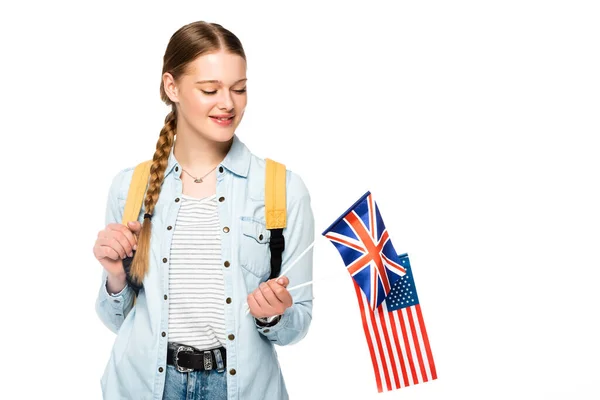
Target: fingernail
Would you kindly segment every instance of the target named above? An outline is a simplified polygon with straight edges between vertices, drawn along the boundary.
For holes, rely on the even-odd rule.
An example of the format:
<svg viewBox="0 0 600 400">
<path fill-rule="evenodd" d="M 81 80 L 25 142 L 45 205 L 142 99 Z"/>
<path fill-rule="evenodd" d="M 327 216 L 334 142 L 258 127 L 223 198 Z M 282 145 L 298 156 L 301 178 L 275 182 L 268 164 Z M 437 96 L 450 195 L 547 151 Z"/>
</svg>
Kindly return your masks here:
<svg viewBox="0 0 600 400">
<path fill-rule="evenodd" d="M 129 255 L 129 257 L 133 257 L 133 252 L 130 252 Z"/>
<path fill-rule="evenodd" d="M 284 280 L 283 278 L 279 278 L 277 281 L 278 283 L 282 285 L 284 284 Z"/>
<path fill-rule="evenodd" d="M 133 246 L 133 250 L 137 250 L 137 244 L 134 244 Z"/>
</svg>

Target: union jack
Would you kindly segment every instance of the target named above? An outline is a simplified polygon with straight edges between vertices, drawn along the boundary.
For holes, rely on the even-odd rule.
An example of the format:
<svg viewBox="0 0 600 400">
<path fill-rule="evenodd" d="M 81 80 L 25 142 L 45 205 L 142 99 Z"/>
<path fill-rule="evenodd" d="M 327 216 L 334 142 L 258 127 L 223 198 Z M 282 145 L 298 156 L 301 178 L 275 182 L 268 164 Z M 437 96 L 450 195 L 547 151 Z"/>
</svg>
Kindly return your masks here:
<svg viewBox="0 0 600 400">
<path fill-rule="evenodd" d="M 367 298 L 371 309 L 375 310 L 384 300 L 397 280 L 406 274 L 406 270 L 401 264 L 380 214 L 379 209 L 369 190 L 360 198 L 321 234 L 329 239 L 338 250 L 350 274 Z"/>
</svg>

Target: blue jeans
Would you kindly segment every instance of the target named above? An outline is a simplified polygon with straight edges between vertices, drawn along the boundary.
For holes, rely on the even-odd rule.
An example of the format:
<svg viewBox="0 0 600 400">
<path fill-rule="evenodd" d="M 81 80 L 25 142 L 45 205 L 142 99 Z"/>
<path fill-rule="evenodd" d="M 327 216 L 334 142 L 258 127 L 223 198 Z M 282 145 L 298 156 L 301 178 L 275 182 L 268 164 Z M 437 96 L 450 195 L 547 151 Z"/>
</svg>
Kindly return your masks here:
<svg viewBox="0 0 600 400">
<path fill-rule="evenodd" d="M 173 365 L 167 365 L 163 400 L 227 400 L 227 385 L 226 383 L 227 375 L 226 371 L 219 373 L 215 369 L 208 371 L 178 372 Z"/>
</svg>

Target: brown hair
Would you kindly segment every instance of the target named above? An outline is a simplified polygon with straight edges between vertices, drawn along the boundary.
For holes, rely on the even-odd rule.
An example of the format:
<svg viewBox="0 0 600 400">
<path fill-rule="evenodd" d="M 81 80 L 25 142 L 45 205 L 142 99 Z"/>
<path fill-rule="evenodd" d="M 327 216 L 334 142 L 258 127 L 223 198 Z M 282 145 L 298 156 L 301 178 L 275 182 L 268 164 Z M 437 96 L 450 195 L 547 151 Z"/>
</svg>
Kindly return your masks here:
<svg viewBox="0 0 600 400">
<path fill-rule="evenodd" d="M 172 110 L 166 115 L 164 126 L 161 130 L 150 169 L 150 174 L 148 186 L 144 202 L 146 213 L 152 214 L 159 197 L 170 152 L 174 142 L 177 128 L 177 119 L 178 113 L 176 105 L 170 100 L 165 91 L 162 76 L 168 71 L 176 81 L 185 74 L 187 66 L 199 56 L 222 50 L 238 55 L 246 60 L 245 52 L 239 39 L 231 32 L 218 24 L 198 21 L 183 26 L 172 35 L 167 46 L 163 59 L 163 67 L 161 76 L 160 95 L 163 102 L 172 106 Z M 149 261 L 150 239 L 152 226 L 151 219 L 145 218 L 137 242 L 137 249 L 130 270 L 131 278 L 135 283 L 140 284 L 149 268 Z"/>
</svg>

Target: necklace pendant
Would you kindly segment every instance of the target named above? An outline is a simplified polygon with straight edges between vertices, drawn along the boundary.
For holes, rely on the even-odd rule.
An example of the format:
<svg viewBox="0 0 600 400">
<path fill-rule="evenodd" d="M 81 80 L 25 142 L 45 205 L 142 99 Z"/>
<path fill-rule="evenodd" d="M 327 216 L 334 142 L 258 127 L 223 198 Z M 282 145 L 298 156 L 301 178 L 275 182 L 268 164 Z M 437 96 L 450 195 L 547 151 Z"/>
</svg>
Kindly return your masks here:
<svg viewBox="0 0 600 400">
<path fill-rule="evenodd" d="M 203 182 L 202 178 L 197 178 L 193 180 L 195 181 L 193 182 L 197 183 L 201 183 Z"/>
</svg>

